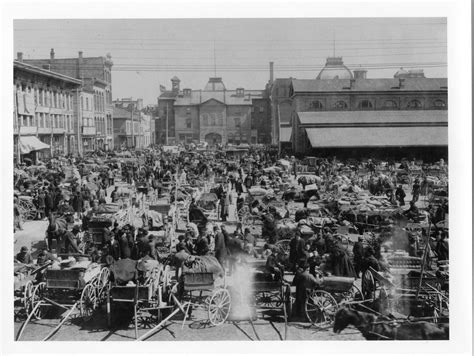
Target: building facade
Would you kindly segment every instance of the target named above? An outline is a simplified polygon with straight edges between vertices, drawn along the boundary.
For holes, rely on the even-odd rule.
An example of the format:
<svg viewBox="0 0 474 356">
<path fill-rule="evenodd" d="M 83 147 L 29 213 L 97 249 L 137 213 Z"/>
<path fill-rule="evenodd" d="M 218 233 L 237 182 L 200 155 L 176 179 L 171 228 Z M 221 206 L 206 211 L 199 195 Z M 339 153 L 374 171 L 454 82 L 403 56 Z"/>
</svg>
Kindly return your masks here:
<svg viewBox="0 0 474 356">
<path fill-rule="evenodd" d="M 79 150 L 80 152 L 89 150 L 91 143 L 95 149 L 99 148 L 105 150 L 114 148 L 113 139 L 113 120 L 112 85 L 112 69 L 113 63 L 110 53 L 103 57 L 84 57 L 82 51 L 78 51 L 78 58 L 56 58 L 54 49 L 51 50 L 49 59 L 32 59 L 24 60 L 24 62 L 50 71 L 60 73 L 67 76 L 81 80 L 83 83 L 82 89 L 88 94 L 81 94 L 77 101 L 80 102 L 88 98 L 91 91 L 93 92 L 93 101 L 92 108 L 94 120 L 94 126 L 84 126 L 85 121 L 90 124 L 88 120 L 84 120 L 79 105 L 75 117 L 76 127 L 81 137 Z M 86 142 L 89 146 L 81 146 Z M 91 133 L 95 131 L 95 136 Z M 86 134 L 82 137 L 84 131 Z"/>
<path fill-rule="evenodd" d="M 14 61 L 14 84 L 13 88 L 14 100 L 14 133 L 15 155 L 18 159 L 22 155 L 33 154 L 37 158 L 59 154 L 74 154 L 77 149 L 77 137 L 74 131 L 75 98 L 78 94 L 81 84 L 79 80 L 21 62 L 21 53 L 18 61 Z"/>
<path fill-rule="evenodd" d="M 263 126 L 265 121 L 269 121 L 269 99 L 264 90 L 247 90 L 240 88 L 233 90 L 227 90 L 221 77 L 211 77 L 203 90 L 193 90 L 188 88 L 180 89 L 180 81 L 175 76 L 172 80 L 172 90 L 163 92 L 158 99 L 159 129 L 165 133 L 159 136 L 159 143 L 173 142 L 180 143 L 187 143 L 205 141 L 212 145 L 223 144 L 258 143 L 259 139 L 258 128 Z M 263 139 L 268 138 L 262 132 Z"/>
<path fill-rule="evenodd" d="M 283 144 L 291 142 L 290 146 L 293 152 L 299 155 L 332 155 L 337 154 L 351 156 L 363 154 L 369 155 L 378 150 L 388 155 L 402 156 L 412 152 L 428 157 L 432 152 L 447 158 L 448 94 L 446 78 L 426 78 L 422 70 L 398 70 L 392 78 L 367 79 L 367 71 L 362 69 L 351 71 L 344 65 L 341 57 L 330 57 L 316 79 L 291 79 L 289 86 L 286 79 L 275 79 L 277 84 L 272 87 L 272 122 L 277 123 L 280 128 L 279 141 Z M 286 105 L 285 110 L 281 110 L 283 101 Z M 283 94 L 276 90 L 283 88 Z M 284 89 L 289 89 L 287 94 Z"/>
</svg>

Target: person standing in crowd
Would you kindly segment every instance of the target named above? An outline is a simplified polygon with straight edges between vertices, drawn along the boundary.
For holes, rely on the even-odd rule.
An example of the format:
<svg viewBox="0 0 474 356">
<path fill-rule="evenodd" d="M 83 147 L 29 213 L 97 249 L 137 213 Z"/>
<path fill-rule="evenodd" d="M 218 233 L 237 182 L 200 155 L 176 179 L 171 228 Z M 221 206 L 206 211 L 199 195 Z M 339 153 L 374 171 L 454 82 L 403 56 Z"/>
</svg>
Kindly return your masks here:
<svg viewBox="0 0 474 356">
<path fill-rule="evenodd" d="M 403 189 L 402 185 L 399 185 L 397 189 L 396 190 L 395 195 L 396 199 L 398 202 L 400 207 L 401 207 L 405 205 L 405 200 L 406 194 Z"/>
<path fill-rule="evenodd" d="M 295 271 L 297 266 L 297 262 L 302 258 L 306 258 L 305 247 L 305 243 L 304 239 L 302 239 L 300 230 L 296 230 L 295 234 L 291 241 L 290 240 L 289 249 L 290 249 L 289 254 L 289 261 L 291 268 L 289 268 L 293 271 Z"/>
<path fill-rule="evenodd" d="M 353 250 L 353 254 L 354 268 L 356 276 L 356 278 L 359 278 L 363 266 L 364 250 L 363 242 L 364 240 L 363 236 L 358 236 L 358 241 L 354 243 Z"/>
<path fill-rule="evenodd" d="M 45 217 L 45 195 L 44 188 L 43 188 L 41 189 L 40 189 L 37 197 L 38 209 L 38 219 L 43 220 Z"/>
<path fill-rule="evenodd" d="M 214 226 L 215 249 L 215 256 L 217 260 L 218 260 L 222 267 L 224 267 L 227 259 L 227 248 L 225 239 L 224 234 L 220 231 L 218 226 Z"/>
<path fill-rule="evenodd" d="M 412 200 L 413 202 L 417 202 L 419 199 L 419 198 L 421 191 L 421 187 L 419 181 L 419 179 L 415 179 L 412 189 Z"/>
</svg>

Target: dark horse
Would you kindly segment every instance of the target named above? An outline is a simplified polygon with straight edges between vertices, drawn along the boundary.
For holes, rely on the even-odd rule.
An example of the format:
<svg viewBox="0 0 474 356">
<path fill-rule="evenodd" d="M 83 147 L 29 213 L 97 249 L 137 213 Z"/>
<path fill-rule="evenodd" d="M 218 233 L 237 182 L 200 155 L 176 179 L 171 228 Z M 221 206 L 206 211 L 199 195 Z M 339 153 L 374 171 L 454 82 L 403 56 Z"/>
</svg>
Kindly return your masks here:
<svg viewBox="0 0 474 356">
<path fill-rule="evenodd" d="M 407 321 L 402 323 L 393 321 L 385 317 L 378 317 L 373 314 L 361 312 L 345 308 L 338 310 L 335 316 L 335 320 L 333 330 L 335 333 L 339 333 L 349 325 L 355 326 L 362 334 L 366 340 L 449 340 L 449 326 L 438 326 L 437 324 L 422 321 L 414 322 Z"/>
</svg>

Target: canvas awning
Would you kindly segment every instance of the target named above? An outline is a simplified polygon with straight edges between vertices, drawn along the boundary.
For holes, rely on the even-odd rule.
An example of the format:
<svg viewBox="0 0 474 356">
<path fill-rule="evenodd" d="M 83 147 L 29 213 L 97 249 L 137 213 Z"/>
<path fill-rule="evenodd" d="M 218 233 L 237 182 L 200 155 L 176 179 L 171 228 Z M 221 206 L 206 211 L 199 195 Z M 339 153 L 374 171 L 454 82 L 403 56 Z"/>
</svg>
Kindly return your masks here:
<svg viewBox="0 0 474 356">
<path fill-rule="evenodd" d="M 50 148 L 50 145 L 44 143 L 34 136 L 23 136 L 21 137 L 20 138 L 20 145 L 19 143 L 21 155 L 22 154 L 27 154 L 33 151 L 36 151 Z"/>
<path fill-rule="evenodd" d="M 424 146 L 448 146 L 448 127 L 341 127 L 335 128 L 306 128 L 306 132 L 309 140 L 313 148 L 324 147 L 377 147 Z"/>
<path fill-rule="evenodd" d="M 280 142 L 289 142 L 291 141 L 291 137 L 292 129 L 291 127 L 281 127 L 280 132 Z"/>
</svg>

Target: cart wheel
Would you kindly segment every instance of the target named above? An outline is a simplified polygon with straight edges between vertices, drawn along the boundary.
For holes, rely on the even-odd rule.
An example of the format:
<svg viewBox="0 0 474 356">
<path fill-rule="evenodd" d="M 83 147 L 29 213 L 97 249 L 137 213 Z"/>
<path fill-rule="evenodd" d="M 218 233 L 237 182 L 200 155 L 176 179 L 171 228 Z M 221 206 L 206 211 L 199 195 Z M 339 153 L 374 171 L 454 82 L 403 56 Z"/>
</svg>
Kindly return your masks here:
<svg viewBox="0 0 474 356">
<path fill-rule="evenodd" d="M 289 254 L 290 248 L 290 239 L 285 238 L 283 239 L 279 239 L 281 240 L 277 241 L 275 245 L 284 253 L 285 253 Z"/>
<path fill-rule="evenodd" d="M 24 287 L 23 296 L 23 303 L 24 309 L 27 315 L 31 312 L 31 308 L 32 296 L 34 288 L 33 283 L 32 281 L 28 281 Z"/>
<path fill-rule="evenodd" d="M 97 306 L 97 299 L 96 290 L 93 285 L 89 282 L 84 288 L 81 295 L 80 304 L 80 311 L 83 321 L 87 321 L 91 319 L 93 312 Z"/>
<path fill-rule="evenodd" d="M 329 293 L 325 291 L 319 290 L 314 290 L 309 293 L 305 306 L 306 315 L 309 321 L 313 324 L 318 324 L 331 323 L 333 320 L 338 307 L 337 303 L 333 296 Z"/>
<path fill-rule="evenodd" d="M 107 292 L 108 287 L 109 285 L 110 271 L 107 267 L 103 267 L 100 272 L 97 278 L 96 283 L 96 295 L 97 297 L 99 302 L 105 299 Z"/>
<path fill-rule="evenodd" d="M 31 297 L 31 311 L 35 308 L 37 304 L 41 302 L 46 289 L 46 284 L 45 282 L 41 282 L 34 288 Z M 43 318 L 45 314 L 45 308 L 40 307 L 35 311 L 34 316 L 37 320 L 39 320 Z"/>
<path fill-rule="evenodd" d="M 364 297 L 362 292 L 361 292 L 360 288 L 353 284 L 349 290 L 348 292 L 342 293 L 342 303 L 346 302 L 357 301 L 364 301 Z"/>
<path fill-rule="evenodd" d="M 208 303 L 208 317 L 210 322 L 213 326 L 217 326 L 223 324 L 227 319 L 230 313 L 230 307 L 231 303 L 229 291 L 225 289 L 219 289 L 213 293 Z"/>
<path fill-rule="evenodd" d="M 266 291 L 258 292 L 256 296 L 256 304 L 259 305 L 264 308 L 281 308 L 283 299 L 282 298 L 281 291 L 277 290 L 279 291 Z"/>
<path fill-rule="evenodd" d="M 292 313 L 292 306 L 291 287 L 288 285 L 284 285 L 282 291 L 282 295 L 284 303 L 284 306 L 286 310 L 286 316 L 287 320 L 291 317 Z"/>
</svg>

